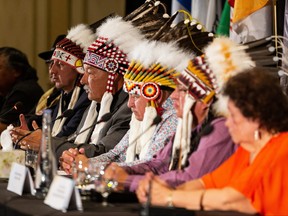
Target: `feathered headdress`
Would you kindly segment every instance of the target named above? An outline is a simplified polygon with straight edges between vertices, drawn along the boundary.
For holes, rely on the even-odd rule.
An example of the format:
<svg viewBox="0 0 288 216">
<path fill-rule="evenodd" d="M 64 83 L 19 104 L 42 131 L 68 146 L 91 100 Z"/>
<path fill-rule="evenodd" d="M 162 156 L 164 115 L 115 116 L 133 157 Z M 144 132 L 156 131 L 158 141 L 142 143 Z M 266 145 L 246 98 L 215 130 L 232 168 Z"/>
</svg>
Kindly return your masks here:
<svg viewBox="0 0 288 216">
<path fill-rule="evenodd" d="M 179 83 L 183 85 L 187 90 L 188 93 L 186 98 L 191 98 L 187 100 L 200 100 L 208 105 L 214 96 L 217 96 L 218 100 L 213 106 L 214 110 L 218 115 L 220 114 L 225 115 L 227 112 L 227 108 L 226 99 L 222 97 L 220 93 L 223 86 L 229 78 L 251 67 L 257 66 L 268 67 L 277 67 L 277 61 L 278 61 L 276 49 L 271 38 L 267 38 L 242 45 L 236 43 L 227 38 L 215 38 L 211 44 L 204 49 L 204 55 L 196 57 L 190 61 L 186 69 L 182 71 L 182 72 L 178 79 Z M 174 142 L 173 151 L 173 159 L 178 149 L 182 149 L 181 165 L 184 166 L 187 159 L 187 155 L 190 150 L 189 142 L 190 138 L 186 134 L 182 132 L 182 135 L 177 135 L 181 138 L 177 138 L 183 142 Z M 186 122 L 180 131 L 187 131 L 186 127 L 193 123 Z M 183 123 L 187 119 L 184 115 L 190 111 L 184 109 L 183 119 Z M 171 161 L 170 168 L 174 165 Z M 186 141 L 182 138 L 186 136 Z M 192 132 L 189 129 L 188 132 Z"/>
<path fill-rule="evenodd" d="M 129 61 L 127 55 L 144 37 L 138 29 L 133 26 L 130 22 L 124 21 L 122 17 L 114 16 L 115 17 L 108 18 L 102 25 L 97 28 L 96 34 L 97 38 L 89 47 L 86 55 L 84 61 L 84 63 L 103 70 L 109 73 L 106 91 L 103 96 L 101 102 L 101 107 L 97 118 L 101 119 L 103 115 L 109 112 L 113 98 L 112 92 L 113 92 L 114 81 L 117 73 L 123 76 L 125 72 L 129 65 Z M 100 131 L 104 124 L 98 124 L 92 135 L 92 141 L 97 142 Z"/>
<path fill-rule="evenodd" d="M 149 143 L 154 132 L 156 126 L 151 127 L 153 121 L 157 115 L 162 115 L 156 111 L 160 108 L 157 101 L 161 96 L 162 90 L 174 89 L 176 86 L 175 79 L 179 76 L 180 72 L 184 69 L 191 55 L 188 54 L 181 50 L 174 44 L 165 43 L 153 41 L 144 41 L 131 52 L 129 57 L 135 60 L 132 60 L 128 69 L 124 76 L 124 90 L 130 94 L 142 96 L 148 100 L 148 103 L 145 109 L 144 117 L 141 123 L 135 119 L 133 115 L 130 125 L 129 141 L 132 143 L 127 150 L 126 157 L 126 162 L 130 162 L 134 160 L 137 150 L 141 159 L 149 147 Z M 136 146 L 133 142 L 141 131 L 146 131 L 144 136 L 137 140 Z"/>
<path fill-rule="evenodd" d="M 68 36 L 56 44 L 56 48 L 53 54 L 51 59 L 57 59 L 66 63 L 70 65 L 76 69 L 79 73 L 84 73 L 83 64 L 83 60 L 88 47 L 95 39 L 95 35 L 94 35 L 92 30 L 87 26 L 83 24 L 80 24 L 70 29 L 67 35 Z"/>
<path fill-rule="evenodd" d="M 195 19 L 187 12 L 183 10 L 180 10 L 170 17 L 171 21 L 172 22 L 178 14 L 184 13 L 184 20 L 179 21 L 176 25 L 167 26 L 163 26 L 155 36 L 159 41 L 166 42 L 170 42 L 174 41 L 179 47 L 185 50 L 191 51 L 195 53 L 195 55 L 199 55 L 203 54 L 203 48 L 207 46 L 213 39 L 214 35 L 210 32 L 207 32 L 204 26 Z"/>
<path fill-rule="evenodd" d="M 143 35 L 148 39 L 150 39 L 154 38 L 155 34 L 164 26 L 170 26 L 173 20 L 174 19 L 171 19 L 167 12 L 166 6 L 159 1 L 149 0 L 148 0 L 138 8 L 131 13 L 127 15 L 123 18 L 125 21 L 130 21 L 136 28 L 140 30 Z"/>
<path fill-rule="evenodd" d="M 179 48 L 172 44 L 163 43 L 154 41 L 150 42 L 146 41 L 137 46 L 130 54 L 130 58 L 133 59 L 127 71 L 124 76 L 124 88 L 128 93 L 133 94 L 141 95 L 146 98 L 150 101 L 152 106 L 154 107 L 158 106 L 153 102 L 160 96 L 160 88 L 168 88 L 175 89 L 176 86 L 175 81 L 176 77 L 179 75 L 181 70 L 184 69 L 184 65 L 188 62 L 189 56 L 188 54 L 180 50 Z"/>
</svg>

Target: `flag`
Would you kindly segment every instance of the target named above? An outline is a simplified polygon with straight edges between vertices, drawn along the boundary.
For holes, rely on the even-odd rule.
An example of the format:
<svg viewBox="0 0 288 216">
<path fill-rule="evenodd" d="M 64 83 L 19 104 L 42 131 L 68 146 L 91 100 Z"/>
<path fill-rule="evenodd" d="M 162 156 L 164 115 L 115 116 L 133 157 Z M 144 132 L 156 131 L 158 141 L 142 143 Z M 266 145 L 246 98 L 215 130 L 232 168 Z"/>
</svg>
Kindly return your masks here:
<svg viewBox="0 0 288 216">
<path fill-rule="evenodd" d="M 193 0 L 191 7 L 192 5 L 191 13 L 193 17 L 194 18 L 195 18 L 206 27 L 207 14 L 210 0 Z"/>
<path fill-rule="evenodd" d="M 222 12 L 221 16 L 216 32 L 217 35 L 227 36 L 228 38 L 229 34 L 230 20 L 230 4 L 229 6 L 228 1 L 226 1 Z"/>
<path fill-rule="evenodd" d="M 242 0 L 235 0 L 234 7 L 235 8 L 231 8 L 230 13 L 233 22 L 231 23 L 230 32 L 230 38 L 234 41 L 240 43 L 244 43 L 256 40 L 272 35 L 272 22 L 273 24 L 272 8 L 271 4 L 267 4 L 267 2 L 272 0 L 248 0 L 250 1 Z"/>
<path fill-rule="evenodd" d="M 185 10 L 191 12 L 191 4 L 192 0 L 172 0 L 172 14 L 178 10 Z"/>
<path fill-rule="evenodd" d="M 287 41 L 288 35 L 288 0 L 285 0 L 285 4 L 284 19 L 283 35 L 286 39 L 283 40 L 283 41 L 285 48 L 284 50 L 283 48 L 283 53 L 284 59 L 282 59 L 282 66 L 285 71 L 288 71 L 288 62 L 287 58 L 288 52 L 287 46 L 288 48 L 288 39 Z M 282 73 L 280 79 L 280 84 L 284 92 L 288 95 L 288 79 L 287 74 Z"/>
<path fill-rule="evenodd" d="M 221 15 L 222 9 L 222 2 L 217 0 L 172 0 L 172 8 L 171 12 L 172 14 L 178 10 L 185 10 L 190 13 L 191 13 L 192 17 L 200 22 L 205 27 L 207 31 L 211 31 L 215 30 L 215 26 L 218 20 Z M 174 22 L 176 23 L 183 19 L 183 18 L 184 17 L 180 16 L 176 18 Z"/>
<path fill-rule="evenodd" d="M 234 5 L 234 12 L 232 20 L 232 22 L 237 22 L 251 14 L 256 11 L 264 7 L 270 1 L 268 0 L 248 0 L 250 1 L 244 0 L 235 0 Z"/>
<path fill-rule="evenodd" d="M 191 13 L 191 4 L 192 0 L 172 0 L 171 13 L 172 14 L 173 14 L 177 11 L 180 10 L 184 10 L 188 12 L 189 13 Z M 174 23 L 178 23 L 179 21 L 183 20 L 183 14 L 180 14 L 175 18 Z"/>
</svg>

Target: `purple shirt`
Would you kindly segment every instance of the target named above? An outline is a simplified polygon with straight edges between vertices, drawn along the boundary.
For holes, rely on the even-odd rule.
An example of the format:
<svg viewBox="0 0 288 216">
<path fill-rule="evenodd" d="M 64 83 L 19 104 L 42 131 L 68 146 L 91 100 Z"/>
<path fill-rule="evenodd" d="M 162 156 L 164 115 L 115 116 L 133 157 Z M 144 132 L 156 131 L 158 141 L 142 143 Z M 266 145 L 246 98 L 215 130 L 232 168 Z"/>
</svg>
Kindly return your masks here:
<svg viewBox="0 0 288 216">
<path fill-rule="evenodd" d="M 212 132 L 207 135 L 201 136 L 198 149 L 189 156 L 189 165 L 182 170 L 175 170 L 169 171 L 170 158 L 172 154 L 173 139 L 171 139 L 169 143 L 154 156 L 152 160 L 141 164 L 130 167 L 123 167 L 130 175 L 125 183 L 125 187 L 134 192 L 137 188 L 139 180 L 143 179 L 145 172 L 151 171 L 155 174 L 160 176 L 160 177 L 173 187 L 175 187 L 187 181 L 199 178 L 205 174 L 210 172 L 217 168 L 221 164 L 233 154 L 236 149 L 236 147 L 232 141 L 227 128 L 225 125 L 225 118 L 221 117 L 213 120 L 211 124 L 213 128 Z"/>
</svg>

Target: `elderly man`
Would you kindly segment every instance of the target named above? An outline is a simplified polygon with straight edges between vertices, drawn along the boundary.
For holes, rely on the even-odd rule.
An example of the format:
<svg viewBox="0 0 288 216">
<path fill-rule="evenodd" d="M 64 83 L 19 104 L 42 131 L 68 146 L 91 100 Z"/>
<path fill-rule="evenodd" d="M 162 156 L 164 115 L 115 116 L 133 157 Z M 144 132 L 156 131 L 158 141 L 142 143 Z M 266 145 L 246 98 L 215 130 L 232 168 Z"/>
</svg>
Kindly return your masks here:
<svg viewBox="0 0 288 216">
<path fill-rule="evenodd" d="M 65 137 L 74 133 L 81 120 L 83 113 L 90 103 L 90 101 L 87 97 L 87 94 L 81 85 L 79 85 L 79 81 L 84 71 L 82 62 L 84 58 L 86 50 L 90 43 L 95 39 L 93 31 L 87 25 L 80 24 L 69 31 L 66 37 L 58 42 L 50 61 L 49 72 L 51 79 L 54 83 L 56 88 L 61 89 L 61 94 L 59 102 L 53 110 L 53 118 L 52 136 L 61 137 Z M 19 144 L 22 149 L 27 149 L 27 144 L 38 150 L 41 140 L 42 131 L 38 130 L 34 132 L 20 141 L 17 141 L 22 137 L 30 133 L 27 128 L 24 116 L 20 114 L 20 120 L 22 124 L 20 128 L 16 128 L 11 131 L 13 141 Z M 69 109 L 73 110 L 73 115 L 67 116 L 61 118 L 62 114 Z M 34 129 L 39 128 L 34 122 Z"/>
</svg>

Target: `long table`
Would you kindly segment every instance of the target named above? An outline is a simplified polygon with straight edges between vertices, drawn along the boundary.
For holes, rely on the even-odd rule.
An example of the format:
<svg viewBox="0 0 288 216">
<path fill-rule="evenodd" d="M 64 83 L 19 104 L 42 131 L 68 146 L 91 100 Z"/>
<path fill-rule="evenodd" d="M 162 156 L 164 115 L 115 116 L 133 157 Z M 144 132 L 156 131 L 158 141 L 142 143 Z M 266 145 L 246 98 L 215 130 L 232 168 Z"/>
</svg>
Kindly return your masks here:
<svg viewBox="0 0 288 216">
<path fill-rule="evenodd" d="M 205 211 L 189 211 L 182 209 L 174 209 L 158 207 L 152 207 L 144 209 L 139 203 L 135 202 L 123 202 L 123 199 L 119 199 L 120 196 L 114 196 L 115 200 L 111 197 L 112 202 L 106 207 L 101 205 L 101 202 L 93 200 L 93 195 L 92 200 L 90 199 L 82 201 L 84 210 L 83 212 L 75 210 L 68 210 L 66 213 L 52 208 L 45 204 L 44 204 L 43 200 L 29 194 L 25 194 L 20 196 L 7 190 L 8 181 L 1 179 L 0 182 L 0 216 L 25 216 L 29 215 L 46 216 L 51 216 L 68 215 L 74 216 L 78 215 L 89 216 L 101 215 L 106 216 L 146 216 L 171 215 L 183 216 L 187 215 L 200 216 L 232 216 L 230 215 L 238 216 L 242 216 L 247 215 L 236 212 Z M 119 202 L 116 202 L 118 198 Z"/>
<path fill-rule="evenodd" d="M 8 215 L 6 216 L 16 215 L 23 216 L 29 215 L 46 216 L 51 215 L 55 216 L 62 215 L 83 215 L 87 216 L 96 214 L 101 215 L 113 216 L 117 215 L 122 216 L 132 216 L 139 215 L 140 210 L 141 206 L 137 203 L 117 203 L 113 202 L 106 207 L 101 205 L 101 202 L 99 202 L 88 200 L 82 200 L 84 210 L 83 212 L 76 210 L 69 210 L 65 213 L 61 211 L 56 210 L 45 204 L 44 204 L 43 200 L 29 194 L 25 194 L 20 196 L 7 190 L 8 181 L 2 179 L 0 182 L 0 215 L 3 216 Z"/>
</svg>

